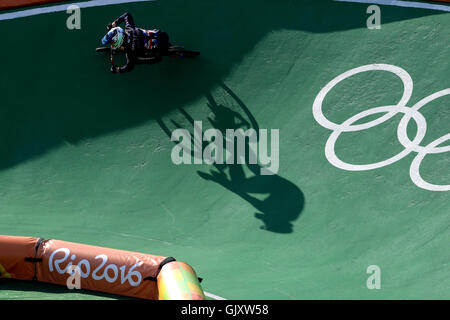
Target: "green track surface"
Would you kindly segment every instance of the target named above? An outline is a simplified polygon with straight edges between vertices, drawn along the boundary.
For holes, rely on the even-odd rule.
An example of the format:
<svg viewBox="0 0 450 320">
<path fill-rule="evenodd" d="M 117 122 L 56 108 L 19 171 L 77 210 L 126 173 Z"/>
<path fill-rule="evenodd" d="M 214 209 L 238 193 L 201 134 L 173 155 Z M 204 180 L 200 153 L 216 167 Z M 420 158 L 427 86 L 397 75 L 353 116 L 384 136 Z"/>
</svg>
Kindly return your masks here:
<svg viewBox="0 0 450 320">
<path fill-rule="evenodd" d="M 450 299 L 450 192 L 432 192 L 416 187 L 408 173 L 416 152 L 391 165 L 371 171 L 352 172 L 339 169 L 328 163 L 323 150 L 331 131 L 316 123 L 311 109 L 318 92 L 333 78 L 353 68 L 374 63 L 394 64 L 408 71 L 415 83 L 411 103 L 450 86 L 448 67 L 450 16 L 434 11 L 382 6 L 382 30 L 366 29 L 367 5 L 311 0 L 293 1 L 217 0 L 166 0 L 151 2 L 82 9 L 82 30 L 67 30 L 65 12 L 0 22 L 2 33 L 0 84 L 0 234 L 43 237 L 173 257 L 191 264 L 203 279 L 203 290 L 230 299 Z M 261 176 L 257 166 L 174 165 L 171 160 L 171 132 L 179 126 L 193 131 L 192 120 L 202 120 L 204 128 L 236 128 L 236 118 L 249 127 L 280 130 L 280 168 L 277 175 Z M 197 59 L 165 59 L 161 64 L 137 66 L 132 73 L 117 75 L 110 74 L 108 56 L 94 51 L 105 31 L 105 25 L 127 10 L 132 13 L 138 26 L 163 29 L 170 34 L 171 42 L 202 52 Z M 340 123 L 364 109 L 395 104 L 403 94 L 402 82 L 389 72 L 363 72 L 339 84 L 326 98 L 323 110 L 330 120 Z M 365 131 L 342 134 L 336 146 L 338 155 L 349 162 L 362 164 L 384 160 L 403 150 L 395 135 L 401 114 L 382 124 Z M 73 292 L 59 286 L 4 280 L 0 284 L 0 299 L 114 299 L 118 297 L 86 292 Z M 450 95 L 420 109 L 427 122 L 426 144 L 448 133 L 450 118 Z M 438 184 L 450 184 L 450 152 L 426 156 L 420 171 L 425 180 Z M 382 271 L 382 290 L 367 290 L 367 266 L 378 265 Z M 412 120 L 408 128 L 409 137 L 415 136 L 416 126 Z"/>
</svg>

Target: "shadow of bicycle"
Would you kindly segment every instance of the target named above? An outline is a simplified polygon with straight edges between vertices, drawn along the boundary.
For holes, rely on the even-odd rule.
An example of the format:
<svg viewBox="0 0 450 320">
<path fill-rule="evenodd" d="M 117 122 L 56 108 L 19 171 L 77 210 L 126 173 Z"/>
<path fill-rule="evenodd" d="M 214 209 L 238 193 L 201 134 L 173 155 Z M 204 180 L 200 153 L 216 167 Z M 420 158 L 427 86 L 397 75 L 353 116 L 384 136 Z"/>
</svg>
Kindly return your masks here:
<svg viewBox="0 0 450 320">
<path fill-rule="evenodd" d="M 256 159 L 255 151 L 249 146 L 249 140 L 245 138 L 245 150 L 247 154 L 245 164 L 236 164 L 236 159 L 222 163 L 214 163 L 212 168 L 209 172 L 197 171 L 198 175 L 207 181 L 215 182 L 238 196 L 253 206 L 258 211 L 253 215 L 264 223 L 261 229 L 277 233 L 293 233 L 293 223 L 299 216 L 304 208 L 305 198 L 302 191 L 293 183 L 277 174 L 269 175 L 262 175 L 261 171 L 264 167 L 258 163 L 250 164 L 248 160 L 252 157 Z M 207 119 L 214 129 L 221 131 L 223 140 L 221 145 L 226 147 L 229 143 L 225 130 L 231 129 L 235 130 L 240 129 L 244 130 L 253 129 L 258 133 L 259 126 L 256 120 L 242 101 L 225 84 L 220 84 L 219 89 L 230 98 L 227 100 L 229 105 L 218 103 L 211 93 L 206 95 L 208 101 L 207 105 L 213 115 Z M 170 139 L 173 133 L 160 117 L 157 122 Z M 194 120 L 185 109 L 180 108 L 179 111 L 190 124 L 194 127 Z M 183 127 L 180 123 L 172 119 L 171 124 L 178 129 Z M 201 141 L 195 141 L 194 135 L 191 135 L 191 145 L 204 143 Z M 197 157 L 191 149 L 191 157 Z M 223 146 L 222 155 L 227 153 Z M 236 145 L 233 154 L 237 156 Z"/>
</svg>

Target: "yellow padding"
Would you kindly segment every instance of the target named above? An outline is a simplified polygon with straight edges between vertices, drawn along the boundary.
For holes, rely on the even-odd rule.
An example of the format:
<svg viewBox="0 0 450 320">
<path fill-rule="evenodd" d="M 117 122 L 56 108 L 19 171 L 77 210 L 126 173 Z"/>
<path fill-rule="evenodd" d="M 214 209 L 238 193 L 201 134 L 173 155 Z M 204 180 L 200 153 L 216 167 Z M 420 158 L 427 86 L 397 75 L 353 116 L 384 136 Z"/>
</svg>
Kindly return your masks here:
<svg viewBox="0 0 450 320">
<path fill-rule="evenodd" d="M 12 278 L 11 274 L 8 273 L 4 267 L 0 264 L 0 278 Z"/>
</svg>

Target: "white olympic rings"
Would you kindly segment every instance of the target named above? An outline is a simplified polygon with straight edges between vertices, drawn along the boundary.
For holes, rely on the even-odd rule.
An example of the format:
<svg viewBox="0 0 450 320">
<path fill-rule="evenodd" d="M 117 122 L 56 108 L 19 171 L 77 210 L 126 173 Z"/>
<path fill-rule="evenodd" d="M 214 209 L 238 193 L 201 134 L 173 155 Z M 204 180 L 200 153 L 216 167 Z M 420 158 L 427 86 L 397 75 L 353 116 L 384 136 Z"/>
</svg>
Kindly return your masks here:
<svg viewBox="0 0 450 320">
<path fill-rule="evenodd" d="M 332 80 L 320 91 L 315 100 L 313 106 L 313 114 L 316 121 L 322 126 L 333 131 L 327 141 L 325 147 L 325 155 L 328 161 L 337 168 L 350 171 L 362 171 L 380 168 L 394 163 L 403 158 L 412 152 L 416 152 L 417 154 L 410 166 L 410 175 L 411 179 L 418 187 L 432 191 L 450 191 L 450 185 L 438 185 L 427 182 L 422 178 L 419 171 L 421 162 L 427 154 L 433 154 L 442 153 L 450 151 L 450 145 L 437 147 L 446 141 L 450 140 L 450 133 L 443 136 L 433 141 L 424 147 L 420 145 L 426 134 L 427 124 L 425 118 L 419 111 L 423 106 L 439 98 L 450 94 L 450 88 L 435 93 L 421 100 L 412 107 L 408 107 L 407 104 L 412 95 L 413 87 L 413 82 L 409 74 L 403 69 L 394 65 L 382 64 L 372 64 L 353 69 L 344 73 Z M 387 71 L 395 74 L 402 80 L 404 88 L 404 92 L 402 97 L 396 105 L 376 107 L 361 112 L 349 118 L 341 124 L 334 123 L 327 119 L 323 113 L 322 108 L 323 102 L 327 94 L 338 84 L 342 81 L 354 75 L 364 72 L 377 70 Z M 403 117 L 400 122 L 397 131 L 397 137 L 399 141 L 405 149 L 396 155 L 383 161 L 369 164 L 359 165 L 347 163 L 338 158 L 335 152 L 335 144 L 340 135 L 345 132 L 359 131 L 369 129 L 386 121 L 399 113 L 404 113 Z M 411 142 L 407 134 L 407 126 L 412 117 L 417 125 L 417 134 Z M 379 113 L 383 113 L 383 115 L 376 119 L 362 124 L 354 125 L 354 123 L 368 116 Z"/>
</svg>

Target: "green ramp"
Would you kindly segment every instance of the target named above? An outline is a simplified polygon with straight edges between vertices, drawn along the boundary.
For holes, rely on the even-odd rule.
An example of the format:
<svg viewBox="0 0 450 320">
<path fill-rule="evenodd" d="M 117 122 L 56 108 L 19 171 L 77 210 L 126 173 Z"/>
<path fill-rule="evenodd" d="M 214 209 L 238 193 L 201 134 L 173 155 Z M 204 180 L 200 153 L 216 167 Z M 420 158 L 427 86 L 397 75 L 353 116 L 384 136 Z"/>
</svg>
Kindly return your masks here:
<svg viewBox="0 0 450 320">
<path fill-rule="evenodd" d="M 399 160 L 371 170 L 348 171 L 331 164 L 324 151 L 333 131 L 317 122 L 312 107 L 322 89 L 336 77 L 361 66 L 380 64 L 401 68 L 403 78 L 411 77 L 410 98 L 391 119 L 364 130 L 341 133 L 335 144 L 336 157 L 349 164 L 362 165 L 384 161 L 406 150 L 396 136 L 404 112 L 426 97 L 450 87 L 447 66 L 449 15 L 433 10 L 381 6 L 382 27 L 378 30 L 367 30 L 367 5 L 329 1 L 255 1 L 165 0 L 82 9 L 81 31 L 66 29 L 66 11 L 0 22 L 4 31 L 2 46 L 0 129 L 0 234 L 37 236 L 173 257 L 191 264 L 203 280 L 204 291 L 228 299 L 448 299 L 450 282 L 448 245 L 450 241 L 449 191 L 431 191 L 417 185 L 410 176 L 410 169 L 419 153 L 419 146 Z M 261 175 L 261 164 L 209 165 L 205 164 L 175 165 L 170 158 L 175 144 L 170 138 L 174 129 L 183 128 L 194 134 L 193 122 L 202 120 L 203 132 L 212 127 L 224 132 L 229 129 L 279 130 L 279 170 L 273 175 Z M 202 52 L 198 59 L 166 59 L 158 65 L 139 65 L 131 74 L 111 75 L 108 55 L 95 52 L 108 23 L 126 11 L 132 13 L 138 26 L 167 30 L 172 43 Z M 323 99 L 322 112 L 330 122 L 341 124 L 361 112 L 377 107 L 397 105 L 404 94 L 404 82 L 389 70 L 360 72 L 336 84 Z M 426 133 L 418 145 L 423 147 L 448 134 L 450 96 L 443 96 L 424 105 L 406 125 L 407 138 L 413 140 L 426 122 Z M 52 285 L 11 281 L 0 281 L 0 299 L 114 299 L 118 297 L 57 287 Z M 449 152 L 426 154 L 420 164 L 420 176 L 432 185 L 449 185 Z M 374 265 L 381 269 L 381 290 L 367 288 L 368 268 Z M 388 109 L 358 120 L 354 125 L 367 123 L 385 115 Z M 434 148 L 449 145 L 444 141 Z"/>
</svg>

